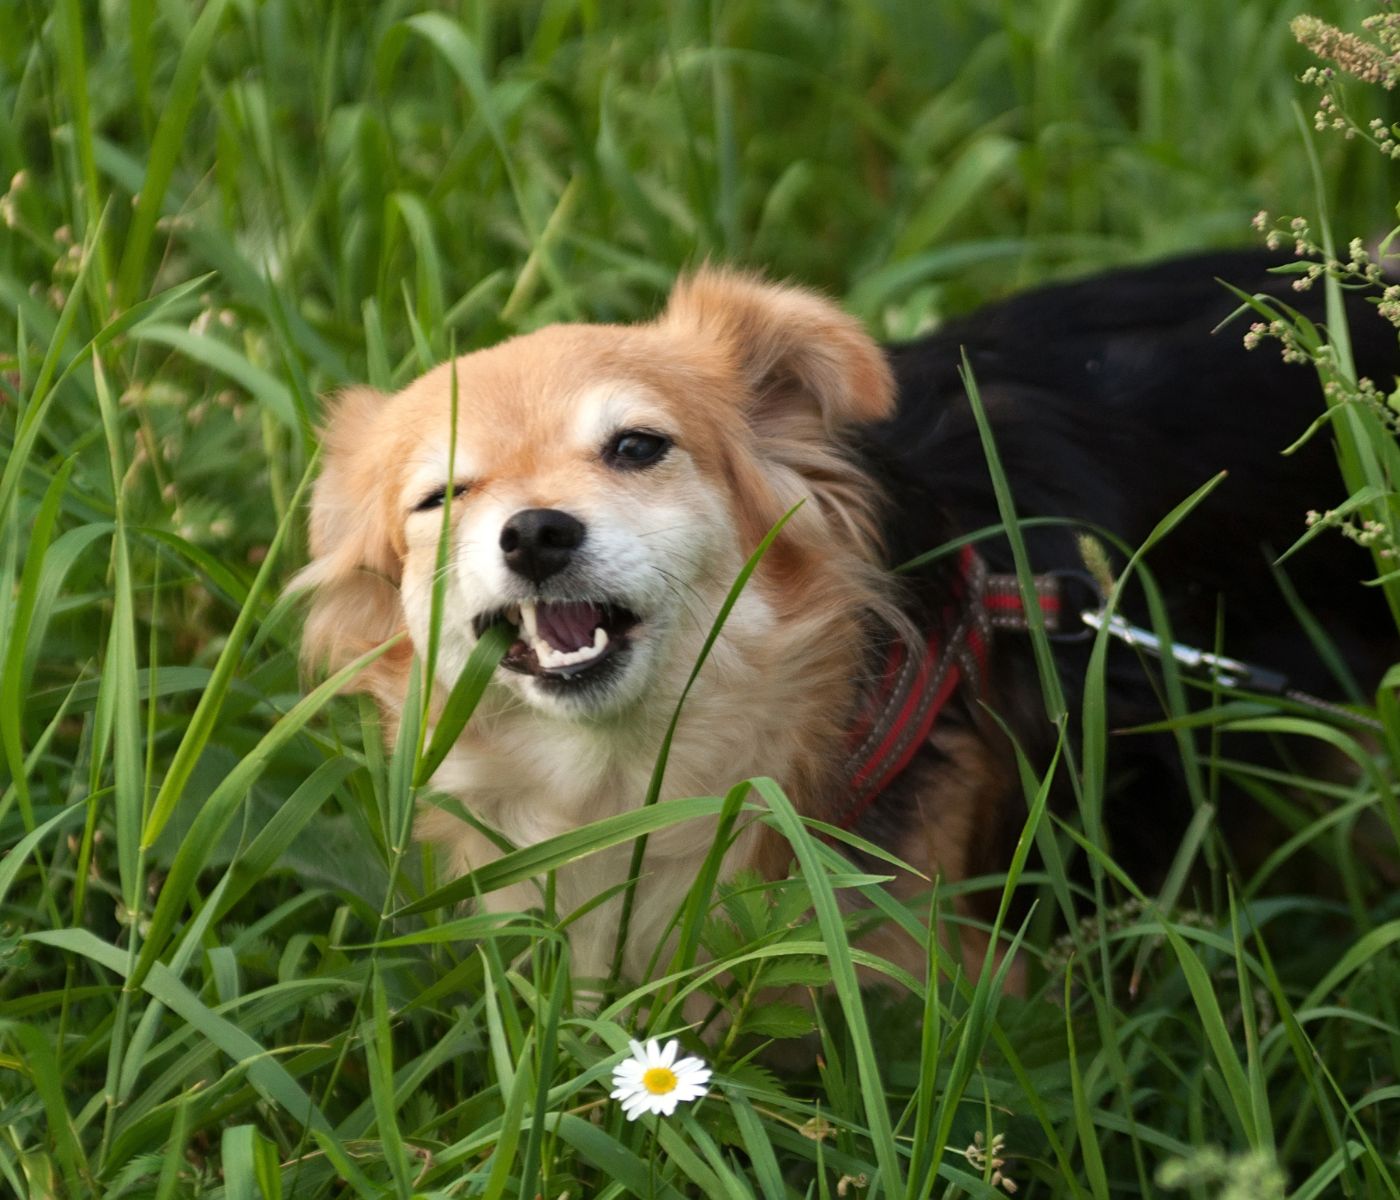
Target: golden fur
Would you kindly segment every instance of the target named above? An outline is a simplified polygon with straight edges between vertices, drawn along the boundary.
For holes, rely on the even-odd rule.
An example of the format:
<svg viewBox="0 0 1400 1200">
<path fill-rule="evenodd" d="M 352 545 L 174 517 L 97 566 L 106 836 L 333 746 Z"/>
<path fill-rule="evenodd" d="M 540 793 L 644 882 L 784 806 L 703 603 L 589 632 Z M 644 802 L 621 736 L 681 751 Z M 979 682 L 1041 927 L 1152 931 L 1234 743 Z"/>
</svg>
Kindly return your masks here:
<svg viewBox="0 0 1400 1200">
<path fill-rule="evenodd" d="M 521 508 L 555 508 L 582 516 L 623 588 L 636 588 L 646 614 L 635 662 L 609 701 L 585 712 L 545 696 L 531 679 L 500 672 L 433 783 L 520 846 L 639 805 L 667 722 L 717 610 L 745 559 L 783 514 L 802 502 L 740 598 L 686 704 L 668 763 L 664 796 L 719 794 L 748 775 L 773 775 L 803 813 L 830 818 L 838 805 L 844 729 L 864 665 L 869 615 L 904 629 L 877 545 L 878 490 L 844 450 L 848 430 L 891 413 L 895 388 L 883 353 L 856 321 L 816 295 L 725 271 L 705 270 L 678 285 L 660 318 L 637 326 L 555 326 L 442 365 L 391 397 L 360 388 L 342 394 L 331 408 L 311 520 L 311 560 L 297 584 L 315 588 L 303 641 L 307 658 L 334 668 L 404 629 L 412 635 L 360 676 L 392 723 L 403 700 L 412 649 L 424 649 L 442 513 L 413 507 L 425 487 L 467 485 L 452 503 L 448 597 L 442 617 L 438 689 L 446 693 L 475 641 L 471 617 L 502 600 L 496 579 L 500 523 Z M 651 838 L 625 963 L 634 974 L 646 964 L 709 846 L 691 825 Z M 975 833 L 968 806 L 995 770 L 979 740 L 965 734 L 966 786 L 941 780 L 939 806 L 897 846 L 924 873 L 966 874 Z M 632 423 L 656 429 L 674 441 L 666 460 L 646 471 L 618 472 L 599 457 L 609 431 Z M 462 873 L 497 853 L 472 827 L 436 807 L 421 816 L 419 832 L 442 846 L 451 871 Z M 567 913 L 626 876 L 629 846 L 560 872 L 556 904 Z M 610 958 L 619 910 L 614 899 L 572 927 L 574 969 L 581 977 L 603 974 Z M 789 857 L 776 835 L 755 824 L 741 837 L 725 866 L 782 873 Z M 525 884 L 487 899 L 496 908 L 529 907 L 538 893 Z M 456 453 L 449 454 L 456 372 Z"/>
</svg>

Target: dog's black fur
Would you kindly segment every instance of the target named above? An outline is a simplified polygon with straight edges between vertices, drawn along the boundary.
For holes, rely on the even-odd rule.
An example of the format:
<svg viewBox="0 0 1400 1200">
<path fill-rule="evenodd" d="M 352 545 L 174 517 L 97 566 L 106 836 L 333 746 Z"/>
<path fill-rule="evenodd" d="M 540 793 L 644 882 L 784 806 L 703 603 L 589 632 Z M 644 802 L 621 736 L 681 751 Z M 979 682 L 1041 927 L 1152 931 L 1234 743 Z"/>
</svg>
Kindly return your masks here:
<svg viewBox="0 0 1400 1200">
<path fill-rule="evenodd" d="M 1324 409 L 1317 375 L 1309 366 L 1283 363 L 1275 341 L 1249 351 L 1241 343 L 1252 316 L 1216 329 L 1240 304 L 1218 281 L 1279 297 L 1321 322 L 1321 287 L 1299 295 L 1288 277 L 1268 273 L 1278 256 L 1241 252 L 1203 255 L 1032 291 L 949 324 L 931 336 L 887 350 L 899 385 L 899 411 L 890 421 L 867 430 L 858 452 L 890 498 L 884 533 L 891 567 L 1000 519 L 980 439 L 958 369 L 966 350 L 1021 517 L 1067 518 L 1109 530 L 1135 548 L 1173 507 L 1221 470 L 1230 474 L 1146 559 L 1163 592 L 1177 639 L 1210 649 L 1223 613 L 1224 652 L 1283 672 L 1299 688 L 1326 696 L 1343 694 L 1284 599 L 1269 562 L 1303 533 L 1306 511 L 1333 508 L 1346 494 L 1326 430 L 1291 455 L 1281 454 Z M 1328 531 L 1287 561 L 1285 572 L 1302 601 L 1326 629 L 1362 687 L 1370 688 L 1395 657 L 1395 632 L 1379 592 L 1360 583 L 1373 572 L 1367 553 Z M 1111 774 L 1120 796 L 1109 813 L 1115 852 L 1125 864 L 1149 874 L 1174 847 L 1189 806 L 1173 739 L 1165 735 L 1116 739 Z M 1031 649 L 1026 638 L 1003 633 L 993 646 L 993 695 L 1032 754 L 1046 749 L 1047 728 Z M 1161 717 L 1162 708 L 1134 653 L 1118 647 L 1109 657 L 1110 722 L 1119 728 Z M 1395 331 L 1362 299 L 1348 305 L 1359 372 L 1386 386 L 1400 368 Z M 1083 567 L 1073 528 L 1059 526 L 1025 531 L 1033 570 Z M 949 585 L 947 562 L 914 573 L 910 606 L 921 623 L 936 623 Z M 1080 705 L 1088 649 L 1081 644 L 1056 647 L 1072 712 Z M 986 848 L 989 867 L 1001 861 L 1020 818 L 1008 813 Z M 917 789 L 918 765 L 881 800 L 884 819 Z M 992 571 L 1013 570 L 1006 540 L 994 537 L 979 546 Z M 1139 591 L 1128 596 L 1125 616 L 1141 622 L 1147 617 Z M 966 695 L 948 719 L 973 722 L 975 698 Z"/>
</svg>

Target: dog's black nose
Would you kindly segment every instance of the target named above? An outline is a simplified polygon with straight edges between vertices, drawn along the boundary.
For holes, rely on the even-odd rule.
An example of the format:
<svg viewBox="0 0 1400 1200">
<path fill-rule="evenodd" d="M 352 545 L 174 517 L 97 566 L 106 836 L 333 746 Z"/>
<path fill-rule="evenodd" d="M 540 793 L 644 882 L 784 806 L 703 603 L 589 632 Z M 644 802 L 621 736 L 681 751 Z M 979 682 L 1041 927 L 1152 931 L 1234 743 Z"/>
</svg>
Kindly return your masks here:
<svg viewBox="0 0 1400 1200">
<path fill-rule="evenodd" d="M 507 567 L 538 584 L 567 566 L 574 551 L 583 542 L 586 531 L 584 524 L 568 513 L 555 509 L 534 508 L 521 510 L 512 515 L 503 526 L 499 542 Z"/>
</svg>

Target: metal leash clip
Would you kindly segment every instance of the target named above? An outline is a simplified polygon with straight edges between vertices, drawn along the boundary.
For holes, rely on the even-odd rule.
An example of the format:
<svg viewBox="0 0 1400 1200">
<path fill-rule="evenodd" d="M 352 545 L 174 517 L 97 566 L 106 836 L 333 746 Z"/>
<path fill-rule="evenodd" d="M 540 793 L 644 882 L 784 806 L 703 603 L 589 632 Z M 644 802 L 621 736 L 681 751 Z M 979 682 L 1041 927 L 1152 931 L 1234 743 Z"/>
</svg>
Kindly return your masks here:
<svg viewBox="0 0 1400 1200">
<path fill-rule="evenodd" d="M 1230 688 L 1242 688 L 1282 696 L 1288 689 L 1288 679 L 1283 674 L 1177 642 L 1164 643 L 1155 633 L 1132 624 L 1118 614 L 1108 616 L 1101 610 L 1086 610 L 1079 613 L 1083 623 L 1096 631 L 1106 625 L 1110 636 L 1160 659 L 1169 656 L 1185 670 L 1207 677 L 1219 685 Z"/>
</svg>

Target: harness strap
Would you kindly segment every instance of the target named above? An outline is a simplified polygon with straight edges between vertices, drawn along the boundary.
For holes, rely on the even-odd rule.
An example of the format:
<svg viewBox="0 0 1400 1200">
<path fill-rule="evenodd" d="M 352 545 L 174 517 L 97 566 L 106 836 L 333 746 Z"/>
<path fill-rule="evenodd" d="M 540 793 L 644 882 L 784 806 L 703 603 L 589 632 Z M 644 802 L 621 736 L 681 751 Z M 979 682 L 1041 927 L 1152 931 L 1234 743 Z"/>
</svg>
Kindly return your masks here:
<svg viewBox="0 0 1400 1200">
<path fill-rule="evenodd" d="M 867 685 L 848 736 L 845 769 L 847 804 L 835 824 L 850 830 L 908 765 L 928 738 L 940 714 L 960 685 L 967 685 L 974 697 L 981 693 L 987 672 L 990 642 L 993 630 L 1029 630 L 1031 623 L 1017 575 L 991 573 L 970 545 L 961 548 L 949 599 L 923 646 L 912 649 L 898 636 L 892 638 L 881 670 Z M 1282 696 L 1296 703 L 1371 729 L 1381 727 L 1373 719 L 1291 688 L 1283 674 L 1178 643 L 1163 643 L 1155 634 L 1105 612 L 1097 584 L 1081 571 L 1059 570 L 1031 577 L 1044 629 L 1059 640 L 1078 640 L 1103 626 L 1111 636 L 1153 656 L 1174 658 L 1182 669 L 1220 685 Z M 1064 585 L 1077 581 L 1094 597 L 1094 607 L 1082 609 L 1065 598 Z M 1067 632 L 1067 619 L 1077 619 L 1083 632 Z"/>
<path fill-rule="evenodd" d="M 949 602 L 942 611 L 938 629 L 930 633 L 920 652 L 896 637 L 890 644 L 881 671 L 865 694 L 847 739 L 848 753 L 844 770 L 848 803 L 837 823 L 841 828 L 852 829 L 883 791 L 906 769 L 930 734 L 936 720 L 960 685 L 966 685 L 975 696 L 983 690 L 993 629 L 1026 629 L 1029 624 L 1016 575 L 992 575 L 970 544 L 962 548 Z M 1057 576 L 1047 574 L 1034 578 L 1036 595 L 1047 630 L 1057 631 L 1062 607 Z"/>
<path fill-rule="evenodd" d="M 991 626 L 995 629 L 1026 631 L 1030 624 L 1017 576 L 1013 574 L 986 574 L 981 602 L 988 611 Z M 1061 578 L 1059 574 L 1047 573 L 1033 576 L 1032 582 L 1046 631 L 1051 634 L 1059 632 L 1063 607 L 1061 596 Z"/>
</svg>

